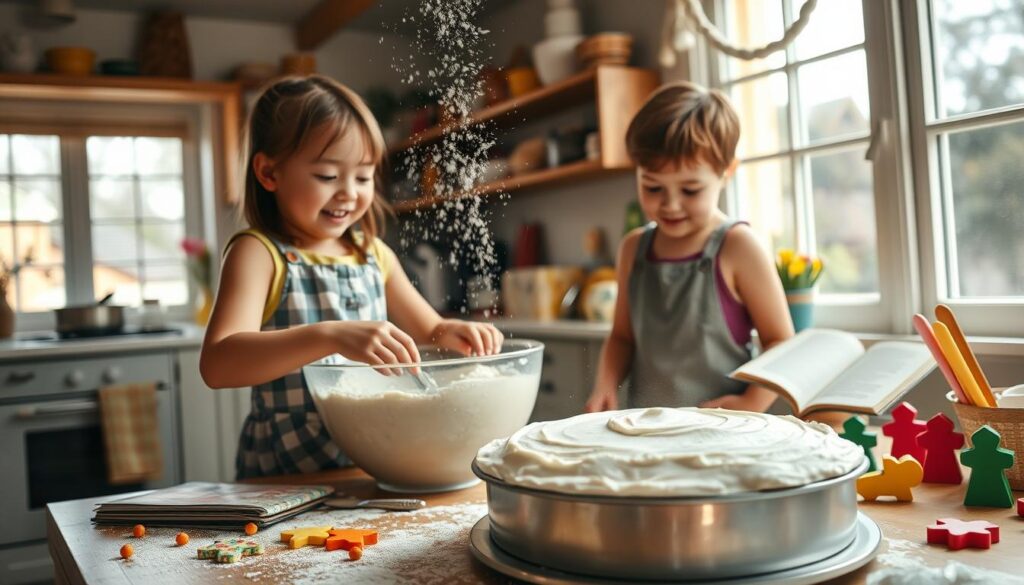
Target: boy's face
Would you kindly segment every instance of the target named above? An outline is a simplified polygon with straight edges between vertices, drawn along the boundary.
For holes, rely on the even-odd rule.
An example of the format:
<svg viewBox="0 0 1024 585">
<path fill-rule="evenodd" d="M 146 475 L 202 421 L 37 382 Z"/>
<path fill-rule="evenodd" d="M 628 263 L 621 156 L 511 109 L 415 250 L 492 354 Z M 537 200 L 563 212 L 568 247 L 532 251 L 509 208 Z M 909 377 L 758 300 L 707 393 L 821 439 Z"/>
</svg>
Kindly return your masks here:
<svg viewBox="0 0 1024 585">
<path fill-rule="evenodd" d="M 722 188 L 735 167 L 735 162 L 724 174 L 718 174 L 704 161 L 686 164 L 681 161 L 675 161 L 656 168 L 638 167 L 639 202 L 648 219 L 657 223 L 660 231 L 671 237 L 681 238 L 700 231 L 711 219 L 717 208 Z"/>
<path fill-rule="evenodd" d="M 291 156 L 272 165 L 273 191 L 285 223 L 293 234 L 305 242 L 338 238 L 367 212 L 375 195 L 374 184 L 375 167 L 368 157 L 361 133 L 357 131 L 344 132 L 338 139 L 328 144 L 331 137 L 325 129 L 313 132 L 309 139 Z"/>
</svg>

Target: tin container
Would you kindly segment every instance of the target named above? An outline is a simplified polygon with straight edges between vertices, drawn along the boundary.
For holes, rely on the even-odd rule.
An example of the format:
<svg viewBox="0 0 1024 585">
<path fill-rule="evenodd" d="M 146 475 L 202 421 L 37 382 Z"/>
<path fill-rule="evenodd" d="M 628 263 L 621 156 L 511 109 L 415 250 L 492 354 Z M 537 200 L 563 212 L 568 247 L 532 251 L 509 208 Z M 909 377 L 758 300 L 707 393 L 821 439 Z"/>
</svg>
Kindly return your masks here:
<svg viewBox="0 0 1024 585">
<path fill-rule="evenodd" d="M 508 553 L 530 563 L 575 574 L 606 578 L 680 581 L 731 578 L 781 571 L 813 563 L 837 554 L 854 541 L 857 518 L 856 479 L 868 469 L 866 458 L 857 468 L 841 476 L 794 488 L 716 496 L 666 498 L 571 495 L 514 486 L 481 471 L 474 461 L 473 470 L 486 484 L 491 533 L 495 544 Z"/>
</svg>

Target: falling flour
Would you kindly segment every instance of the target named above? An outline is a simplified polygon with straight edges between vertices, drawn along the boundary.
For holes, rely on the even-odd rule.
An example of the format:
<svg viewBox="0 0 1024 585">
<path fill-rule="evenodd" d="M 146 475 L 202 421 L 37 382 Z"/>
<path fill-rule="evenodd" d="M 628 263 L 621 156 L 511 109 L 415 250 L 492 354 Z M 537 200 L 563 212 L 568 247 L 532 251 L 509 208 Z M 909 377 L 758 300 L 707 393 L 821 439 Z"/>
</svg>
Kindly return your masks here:
<svg viewBox="0 0 1024 585">
<path fill-rule="evenodd" d="M 470 124 L 465 121 L 484 92 L 479 72 L 491 60 L 484 42 L 490 32 L 474 23 L 485 0 L 421 0 L 415 10 L 402 19 L 415 25 L 415 37 L 411 40 L 416 55 L 401 53 L 393 59 L 392 66 L 406 85 L 423 86 L 442 112 L 442 119 L 454 121 L 455 128 L 436 142 L 409 149 L 399 161 L 397 167 L 411 184 L 419 184 L 426 167 L 438 179 L 433 182 L 435 202 L 429 209 L 414 211 L 413 220 L 401 222 L 401 245 L 405 249 L 422 241 L 442 242 L 451 251 L 446 262 L 453 267 L 465 266 L 476 274 L 487 274 L 496 263 L 494 243 L 490 229 L 490 218 L 479 197 L 463 195 L 476 193 L 487 165 L 488 152 L 495 143 L 494 131 L 489 124 Z"/>
</svg>

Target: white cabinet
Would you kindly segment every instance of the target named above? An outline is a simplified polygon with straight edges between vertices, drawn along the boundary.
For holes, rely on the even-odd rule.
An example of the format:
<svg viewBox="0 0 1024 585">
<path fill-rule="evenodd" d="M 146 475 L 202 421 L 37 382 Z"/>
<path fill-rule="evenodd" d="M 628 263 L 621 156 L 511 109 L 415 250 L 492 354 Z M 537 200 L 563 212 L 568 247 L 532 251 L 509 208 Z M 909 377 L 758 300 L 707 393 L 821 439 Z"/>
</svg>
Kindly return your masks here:
<svg viewBox="0 0 1024 585">
<path fill-rule="evenodd" d="M 531 335 L 535 338 L 545 344 L 544 361 L 539 391 L 531 422 L 564 418 L 583 413 L 585 404 L 593 387 L 603 341 L 593 339 L 547 338 L 536 335 Z"/>
<path fill-rule="evenodd" d="M 185 481 L 233 481 L 235 476 L 235 456 L 242 424 L 249 411 L 250 388 L 212 390 L 206 386 L 199 373 L 199 349 L 190 349 L 177 352 L 180 382 L 182 443 Z"/>
<path fill-rule="evenodd" d="M 573 341 L 540 339 L 545 345 L 542 374 L 538 395 L 531 422 L 545 420 L 559 419 L 581 413 L 590 389 L 584 377 L 586 360 L 585 354 L 586 344 Z"/>
</svg>

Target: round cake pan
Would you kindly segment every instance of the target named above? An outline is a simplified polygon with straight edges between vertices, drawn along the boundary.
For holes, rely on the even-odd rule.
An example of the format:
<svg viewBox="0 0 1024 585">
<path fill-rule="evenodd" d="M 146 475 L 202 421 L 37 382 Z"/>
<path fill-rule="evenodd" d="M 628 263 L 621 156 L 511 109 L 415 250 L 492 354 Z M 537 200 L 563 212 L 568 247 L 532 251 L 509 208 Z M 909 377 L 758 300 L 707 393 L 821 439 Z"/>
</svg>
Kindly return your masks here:
<svg viewBox="0 0 1024 585">
<path fill-rule="evenodd" d="M 496 545 L 509 554 L 534 564 L 576 574 L 631 580 L 693 580 L 727 578 L 781 571 L 813 563 L 834 555 L 849 545 L 854 539 L 858 513 L 856 479 L 869 467 L 866 458 L 857 468 L 841 476 L 798 487 L 718 496 L 667 498 L 572 495 L 514 486 L 481 471 L 474 461 L 473 470 L 486 484 L 491 533 Z"/>
</svg>

